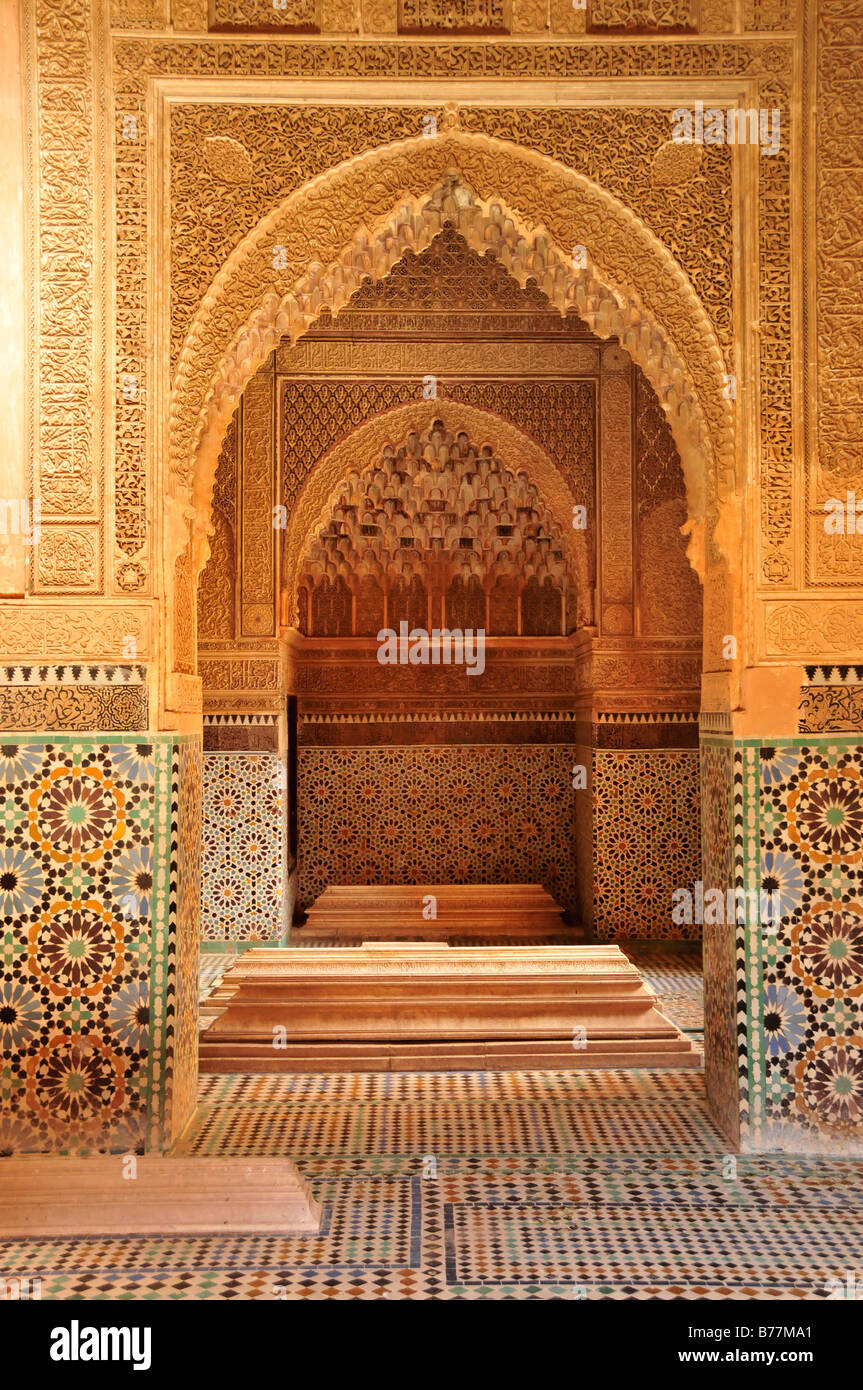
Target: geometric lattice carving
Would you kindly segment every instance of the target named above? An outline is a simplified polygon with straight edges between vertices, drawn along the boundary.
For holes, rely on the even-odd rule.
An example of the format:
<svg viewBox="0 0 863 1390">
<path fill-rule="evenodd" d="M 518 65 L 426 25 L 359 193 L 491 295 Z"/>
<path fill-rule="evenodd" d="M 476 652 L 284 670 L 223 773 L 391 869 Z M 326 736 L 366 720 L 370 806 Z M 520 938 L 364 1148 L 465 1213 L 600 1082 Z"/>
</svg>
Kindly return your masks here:
<svg viewBox="0 0 863 1390">
<path fill-rule="evenodd" d="M 700 635 L 702 626 L 702 588 L 686 556 L 686 542 L 681 530 L 686 520 L 685 488 L 680 460 L 667 419 L 651 386 L 641 372 L 636 372 L 635 415 L 636 445 L 636 473 L 637 579 L 641 633 L 655 635 Z"/>
<path fill-rule="evenodd" d="M 564 554 L 561 527 L 523 470 L 513 474 L 494 454 L 490 445 L 475 446 L 463 432 L 456 437 L 437 419 L 423 435 L 410 434 L 401 446 L 386 445 L 380 457 L 360 473 L 354 469 L 339 487 L 306 549 L 300 581 L 309 598 L 301 601 L 311 635 L 376 635 L 382 608 L 375 596 L 413 594 L 417 601 L 408 615 L 424 627 L 439 611 L 440 600 L 447 626 L 487 627 L 486 597 L 494 594 L 499 633 L 520 636 L 519 601 L 523 594 L 528 611 L 528 635 L 561 635 L 566 589 L 575 585 Z M 351 594 L 359 599 L 351 634 Z"/>
<path fill-rule="evenodd" d="M 299 903 L 305 908 L 331 883 L 541 882 L 563 906 L 574 909 L 577 872 L 573 850 L 576 795 L 570 786 L 574 748 L 564 747 L 392 747 L 300 748 L 298 759 L 299 830 Z M 427 789 L 427 795 L 417 797 L 417 788 Z"/>
</svg>

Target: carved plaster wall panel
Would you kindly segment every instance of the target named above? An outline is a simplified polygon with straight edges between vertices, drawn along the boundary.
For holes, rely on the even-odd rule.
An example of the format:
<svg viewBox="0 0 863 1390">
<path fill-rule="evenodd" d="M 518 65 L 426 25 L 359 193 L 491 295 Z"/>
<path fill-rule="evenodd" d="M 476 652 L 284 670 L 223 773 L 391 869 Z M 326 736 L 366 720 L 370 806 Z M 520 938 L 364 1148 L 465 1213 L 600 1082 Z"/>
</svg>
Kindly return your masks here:
<svg viewBox="0 0 863 1390">
<path fill-rule="evenodd" d="M 26 665 L 0 668 L 0 728 L 19 731 L 40 730 L 142 731 L 148 729 L 148 689 L 146 668 L 138 665 L 101 665 L 76 666 Z"/>
<path fill-rule="evenodd" d="M 663 315 L 685 346 L 685 359 L 652 311 L 644 275 L 628 286 L 633 261 L 622 246 L 644 237 L 639 223 L 618 203 L 572 172 L 566 176 L 582 203 L 581 210 L 560 204 L 560 169 L 554 176 L 540 158 L 514 146 L 460 130 L 457 114 L 450 112 L 440 139 L 405 141 L 396 157 L 389 151 L 358 157 L 343 169 L 352 191 L 332 189 L 340 205 L 373 192 L 374 205 L 356 213 L 375 228 L 376 243 L 383 249 L 378 274 L 389 268 L 411 238 L 425 246 L 446 213 L 473 245 L 492 241 L 505 258 L 512 254 L 512 271 L 523 284 L 535 274 L 561 308 L 572 302 L 605 337 L 617 332 L 662 390 L 671 414 L 695 503 L 696 525 L 706 485 L 695 456 L 716 454 L 708 470 L 708 492 L 719 475 L 729 484 L 732 411 L 718 390 L 719 353 L 708 349 L 714 334 L 680 270 L 647 238 L 643 248 L 657 280 L 653 291 L 663 300 Z M 297 246 L 310 189 L 288 200 L 235 251 L 216 297 L 200 311 L 192 337 L 181 358 L 172 398 L 172 486 L 176 491 L 171 536 L 176 534 L 177 506 L 189 485 L 203 496 L 215 467 L 215 444 L 245 381 L 276 339 L 282 322 L 295 336 L 316 317 L 323 301 L 338 304 L 357 284 L 365 237 L 359 233 L 350 242 L 349 224 L 322 256 L 325 269 L 295 280 L 296 267 L 286 261 L 286 276 L 273 278 L 272 269 L 281 270 L 269 243 Z M 540 235 L 503 201 L 482 200 L 462 178 L 448 173 L 426 202 L 416 191 L 386 218 L 386 188 L 396 175 L 420 190 L 443 159 L 457 160 L 482 190 L 491 191 L 485 154 L 495 161 L 497 188 L 512 185 L 512 197 L 533 204 L 539 194 L 552 236 Z M 599 209 L 591 205 L 598 195 L 602 203 L 603 255 L 609 269 L 616 265 L 626 288 L 617 294 L 602 283 L 606 273 L 588 259 L 585 268 L 575 275 L 564 247 L 579 234 L 578 222 L 598 228 Z M 219 340 L 232 321 L 234 345 L 207 389 L 208 366 L 198 359 L 216 323 Z M 263 301 L 244 322 L 250 281 L 260 282 Z M 194 478 L 185 458 L 187 447 L 198 455 Z M 204 391 L 204 402 L 193 426 L 192 416 Z"/>
<path fill-rule="evenodd" d="M 617 348 L 610 347 L 603 350 L 600 395 L 600 488 L 599 511 L 600 533 L 600 605 L 599 618 L 602 631 L 612 635 L 633 633 L 633 514 L 632 366 L 628 354 Z"/>
<path fill-rule="evenodd" d="M 142 606 L 100 605 L 85 601 L 67 605 L 43 602 L 38 603 L 0 605 L 0 650 L 9 659 L 86 659 L 149 658 L 154 652 L 151 636 L 153 621 L 152 608 Z"/>
<path fill-rule="evenodd" d="M 244 394 L 242 408 L 242 443 L 241 466 L 243 507 L 241 518 L 240 579 L 240 633 L 247 637 L 268 637 L 275 633 L 276 551 L 273 511 L 276 487 L 274 422 L 275 400 L 275 382 L 270 362 L 256 375 Z"/>
<path fill-rule="evenodd" d="M 431 398 L 402 406 L 370 419 L 325 454 L 289 513 L 283 556 L 283 581 L 286 598 L 284 623 L 296 624 L 297 576 L 300 559 L 310 533 L 332 493 L 352 469 L 363 467 L 375 460 L 383 450 L 410 433 L 422 434 L 439 418 L 454 436 L 463 431 L 471 438 L 493 443 L 508 458 L 510 469 L 523 470 L 545 494 L 554 516 L 572 516 L 572 493 L 549 457 L 527 436 L 502 419 L 472 406 Z M 577 576 L 577 593 L 580 599 L 589 591 L 589 570 L 584 533 L 568 530 L 564 542 Z"/>
<path fill-rule="evenodd" d="M 588 550 L 584 574 L 593 581 L 592 536 L 595 525 L 595 386 L 589 381 L 513 381 L 453 380 L 441 370 L 437 376 L 437 399 L 462 401 L 510 423 L 534 439 L 555 462 L 572 492 L 572 502 L 587 506 L 589 531 L 580 535 Z M 421 378 L 374 381 L 338 380 L 331 382 L 285 380 L 281 387 L 281 452 L 282 500 L 290 513 L 309 474 L 328 445 L 335 444 L 371 415 L 421 398 Z M 355 349 L 356 366 L 361 371 L 369 356 L 377 364 L 377 344 L 361 343 Z M 474 345 L 464 356 L 476 369 L 492 348 L 486 343 Z M 425 365 L 433 372 L 438 363 L 433 346 L 429 344 Z M 424 414 L 433 415 L 434 403 L 422 402 Z"/>
<path fill-rule="evenodd" d="M 310 333 L 293 343 L 283 339 L 276 351 L 276 372 L 281 376 L 325 375 L 339 377 L 355 372 L 361 375 L 411 378 L 418 384 L 427 373 L 440 378 L 481 374 L 490 378 L 530 377 L 538 379 L 597 376 L 599 369 L 599 349 L 585 342 L 554 342 L 545 337 L 530 336 L 509 341 L 494 337 L 494 353 L 489 353 L 487 340 L 476 342 L 438 338 L 429 341 L 321 338 Z"/>
<path fill-rule="evenodd" d="M 481 630 L 496 636 L 561 636 L 576 626 L 575 566 L 569 554 L 570 516 L 556 517 L 524 469 L 516 470 L 494 454 L 494 440 L 480 445 L 462 431 L 456 435 L 437 419 L 420 434 L 396 435 L 362 470 L 358 463 L 337 487 L 307 540 L 297 579 L 301 631 L 314 636 L 374 636 L 384 625 L 395 629 L 402 612 L 402 597 L 415 589 L 420 596 L 418 626 Z"/>
<path fill-rule="evenodd" d="M 863 648 L 863 613 L 858 605 L 844 604 L 838 601 L 803 597 L 786 603 L 774 602 L 765 604 L 763 611 L 764 631 L 764 652 L 767 657 L 784 657 L 792 659 L 802 651 L 811 659 L 842 662 L 852 660 Z"/>
<path fill-rule="evenodd" d="M 398 27 L 400 33 L 422 35 L 463 34 L 504 35 L 511 29 L 511 0 L 418 0 L 398 0 Z"/>
<path fill-rule="evenodd" d="M 237 540 L 239 517 L 237 492 L 240 434 L 239 411 L 231 421 L 223 443 L 214 485 L 212 520 L 214 530 L 210 540 L 210 557 L 199 579 L 197 595 L 197 627 L 199 644 L 230 641 L 236 636 Z"/>
<path fill-rule="evenodd" d="M 70 593 L 94 594 L 101 590 L 102 569 L 101 560 L 101 528 L 97 526 L 66 526 L 44 525 L 38 545 L 34 547 L 35 569 L 34 591 L 47 594 Z"/>
<path fill-rule="evenodd" d="M 848 489 L 863 496 L 863 376 L 860 365 L 859 343 L 863 327 L 863 253 L 854 232 L 863 191 L 863 159 L 860 138 L 863 133 L 856 56 L 863 41 L 863 22 L 857 8 L 847 3 L 817 7 L 818 43 L 817 100 L 815 107 L 815 133 L 819 155 L 814 209 L 817 329 L 817 427 L 819 474 L 810 480 L 808 495 L 811 519 L 806 538 L 807 562 L 806 585 L 859 588 L 863 577 L 863 538 L 857 534 L 831 537 L 825 533 L 823 503 L 828 496 L 845 501 Z"/>
<path fill-rule="evenodd" d="M 135 29 L 144 30 L 162 30 L 168 28 L 169 8 L 169 0 L 111 0 L 111 30 Z"/>
<path fill-rule="evenodd" d="M 209 0 L 209 31 L 241 32 L 246 31 L 261 33 L 271 31 L 289 33 L 315 33 L 321 30 L 321 0 L 285 0 L 277 9 L 270 0 Z"/>
<path fill-rule="evenodd" d="M 353 107 L 347 124 L 339 107 L 181 106 L 171 112 L 172 204 L 177 233 L 172 240 L 174 361 L 196 304 L 235 245 L 275 203 L 306 180 L 351 155 L 397 139 L 421 134 L 428 107 L 397 108 Z M 527 108 L 463 108 L 460 119 L 467 130 L 483 131 L 526 147 L 539 147 L 619 196 L 674 250 L 707 307 L 725 349 L 730 345 L 733 296 L 730 261 L 716 255 L 732 242 L 729 150 L 713 146 L 696 186 L 673 191 L 652 187 L 649 164 L 656 150 L 671 137 L 669 110 L 632 109 L 609 112 L 579 109 Z M 241 201 L 232 196 L 230 188 L 201 177 L 201 148 L 211 136 L 227 136 L 239 141 L 249 153 L 255 176 Z M 308 121 L 314 121 L 315 139 L 309 143 L 302 135 Z M 621 159 L 622 128 L 628 158 Z M 440 106 L 430 108 L 442 124 Z"/>
<path fill-rule="evenodd" d="M 615 72 L 621 75 L 647 74 L 650 64 L 668 64 L 668 56 L 635 44 L 619 44 L 613 49 L 598 43 L 586 50 L 562 54 L 563 75 L 588 74 L 598 71 Z M 137 74 L 147 67 L 154 72 L 161 61 L 190 72 L 190 58 L 193 65 L 200 60 L 189 53 L 171 55 L 164 45 L 160 51 L 135 39 L 117 49 L 119 64 L 117 72 L 118 108 L 134 116 Z M 684 43 L 676 46 L 673 57 L 674 71 L 694 70 L 694 65 L 707 58 L 727 71 L 757 71 L 762 59 L 749 50 L 745 44 L 732 44 L 716 50 L 697 49 Z M 279 72 L 299 71 L 300 51 L 291 45 L 266 53 L 269 70 L 274 62 Z M 139 165 L 141 151 L 133 149 L 134 142 L 118 134 L 118 145 L 123 176 L 128 172 L 137 180 L 134 166 Z M 539 47 L 519 55 L 523 72 L 533 74 L 545 72 L 550 56 Z M 412 72 L 433 71 L 428 65 L 444 60 L 452 71 L 452 59 L 426 53 L 404 56 L 399 61 L 407 62 Z M 121 225 L 132 227 L 129 218 L 138 218 L 136 225 L 140 228 L 140 201 L 125 196 L 127 189 L 124 187 Z M 491 74 L 502 59 L 491 48 L 481 54 L 481 71 Z M 134 562 L 121 570 L 126 586 L 140 583 L 144 575 Z M 773 28 L 773 15 L 766 12 L 751 15 L 752 23 Z M 232 52 L 233 71 L 242 71 L 244 59 L 241 51 Z M 212 68 L 216 61 L 216 49 L 211 45 L 209 57 L 201 51 L 200 59 Z M 328 61 L 321 55 L 314 57 L 315 70 L 322 73 Z M 774 61 L 779 54 L 759 48 L 757 52 Z M 121 295 L 128 296 L 130 281 L 119 286 Z M 584 142 L 584 148 L 595 148 L 595 142 Z M 125 453 L 125 445 L 120 441 L 120 455 Z M 125 237 L 122 252 L 125 255 L 128 243 Z M 122 137 L 126 148 L 119 146 Z M 139 314 L 137 324 L 144 322 Z M 140 494 L 140 481 L 135 486 Z"/>
<path fill-rule="evenodd" d="M 781 71 L 759 82 L 759 106 L 769 112 L 780 111 L 780 136 L 783 122 L 786 131 L 775 154 L 758 157 L 759 206 L 759 272 L 761 327 L 759 337 L 761 398 L 760 527 L 760 585 L 773 588 L 792 588 L 803 581 L 799 556 L 795 557 L 794 534 L 795 501 L 801 496 L 801 479 L 794 467 L 792 397 L 792 345 L 795 337 L 792 316 L 792 272 L 790 256 L 791 184 L 790 88 L 785 74 Z"/>
<path fill-rule="evenodd" d="M 698 10 L 696 0 L 589 0 L 590 30 L 595 32 L 634 30 L 638 32 L 683 32 L 697 28 Z"/>
<path fill-rule="evenodd" d="M 667 421 L 654 392 L 640 371 L 635 378 L 635 467 L 636 471 L 635 518 L 635 579 L 637 590 L 637 630 L 644 635 L 699 634 L 702 626 L 702 588 L 686 554 L 686 538 L 680 533 L 686 519 L 685 488 L 680 462 Z"/>
</svg>

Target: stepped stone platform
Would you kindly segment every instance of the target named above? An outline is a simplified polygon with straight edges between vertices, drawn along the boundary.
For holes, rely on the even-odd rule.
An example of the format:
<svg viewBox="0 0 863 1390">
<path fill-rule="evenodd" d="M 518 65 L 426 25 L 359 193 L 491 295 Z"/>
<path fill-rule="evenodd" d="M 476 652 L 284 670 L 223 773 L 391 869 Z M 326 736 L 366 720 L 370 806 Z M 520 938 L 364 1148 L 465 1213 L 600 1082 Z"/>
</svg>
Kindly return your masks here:
<svg viewBox="0 0 863 1390">
<path fill-rule="evenodd" d="M 0 1158 L 0 1239 L 37 1236 L 184 1234 L 316 1233 L 320 1228 L 321 1211 L 292 1161 L 285 1158 L 179 1157 L 144 1156 L 136 1158 L 135 1177 L 124 1177 L 126 1158 L 117 1155 L 80 1158 L 35 1156 Z"/>
<path fill-rule="evenodd" d="M 251 950 L 224 978 L 207 1002 L 212 1019 L 200 1038 L 200 1067 L 203 1072 L 251 1072 L 633 1067 L 699 1067 L 701 1053 L 657 1007 L 656 996 L 617 945 L 568 946 L 460 947 L 424 942 L 366 942 L 361 947 Z"/>
<path fill-rule="evenodd" d="M 579 935 L 564 923 L 563 910 L 540 884 L 471 885 L 340 885 L 328 887 L 309 908 L 305 925 L 291 934 L 301 945 L 308 941 L 422 940 L 459 942 L 477 938 L 500 937 L 508 942 L 526 939 L 542 944 L 571 943 Z M 435 917 L 424 916 L 429 897 L 434 897 Z"/>
</svg>

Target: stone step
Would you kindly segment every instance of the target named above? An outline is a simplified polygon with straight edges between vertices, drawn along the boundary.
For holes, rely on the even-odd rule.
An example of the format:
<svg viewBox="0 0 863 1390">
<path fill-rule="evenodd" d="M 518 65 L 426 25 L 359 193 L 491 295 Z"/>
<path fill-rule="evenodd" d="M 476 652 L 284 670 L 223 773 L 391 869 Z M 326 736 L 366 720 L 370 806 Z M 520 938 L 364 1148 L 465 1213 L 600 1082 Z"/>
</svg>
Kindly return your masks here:
<svg viewBox="0 0 863 1390">
<path fill-rule="evenodd" d="M 33 1156 L 0 1159 L 0 1238 L 94 1234 L 180 1234 L 277 1232 L 290 1234 L 319 1231 L 321 1211 L 293 1163 L 287 1158 L 175 1157 L 147 1156 L 135 1158 L 135 1177 L 123 1177 L 129 1159 L 117 1155 L 79 1158 Z"/>
<path fill-rule="evenodd" d="M 415 939 L 436 940 L 477 937 L 559 936 L 567 941 L 562 909 L 540 884 L 491 885 L 330 885 L 307 911 L 305 925 L 293 932 L 294 939 L 406 940 Z M 424 897 L 434 896 L 436 915 L 432 920 L 424 917 Z"/>
<path fill-rule="evenodd" d="M 700 1068 L 703 1059 L 699 1050 L 687 1039 L 645 1041 L 629 1037 L 590 1043 L 584 1049 L 574 1050 L 572 1041 L 540 1039 L 525 1040 L 440 1042 L 424 1044 L 396 1043 L 289 1043 L 285 1049 L 276 1051 L 270 1042 L 224 1042 L 202 1046 L 200 1062 L 201 1073 L 267 1073 L 475 1070 L 570 1070 L 624 1068 Z"/>
</svg>

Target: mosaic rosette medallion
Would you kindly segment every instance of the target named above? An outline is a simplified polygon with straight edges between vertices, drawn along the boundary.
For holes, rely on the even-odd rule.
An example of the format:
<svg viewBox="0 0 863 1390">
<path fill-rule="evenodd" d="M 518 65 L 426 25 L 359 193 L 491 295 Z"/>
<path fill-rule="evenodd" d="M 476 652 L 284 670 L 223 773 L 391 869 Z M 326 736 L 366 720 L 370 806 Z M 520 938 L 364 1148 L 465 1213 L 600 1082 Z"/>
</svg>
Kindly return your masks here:
<svg viewBox="0 0 863 1390">
<path fill-rule="evenodd" d="M 756 1047 L 764 1058 L 764 1121 L 771 1132 L 788 1141 L 789 1126 L 802 1126 L 812 1140 L 829 1138 L 858 1143 L 863 1125 L 863 756 L 860 749 L 844 741 L 812 738 L 808 743 L 770 747 L 758 744 L 757 789 L 759 820 L 761 902 L 772 899 L 778 904 L 779 926 L 762 925 L 758 944 L 762 962 L 762 1036 Z"/>
<path fill-rule="evenodd" d="M 172 868 L 177 856 L 177 805 L 189 801 L 188 820 L 198 825 L 193 783 L 178 791 L 180 752 L 191 741 L 165 736 L 114 736 L 103 742 L 55 734 L 39 743 L 17 742 L 9 735 L 0 749 L 0 1110 L 0 1153 L 123 1151 L 161 1145 L 170 1108 L 167 1090 L 175 1029 L 177 980 L 197 973 L 197 892 L 172 890 Z M 194 947 L 194 959 L 182 970 L 183 941 Z M 196 1075 L 196 1050 L 192 1044 L 186 1066 Z M 179 881 L 197 880 L 196 864 Z M 186 858 L 194 861 L 194 829 Z"/>
</svg>

